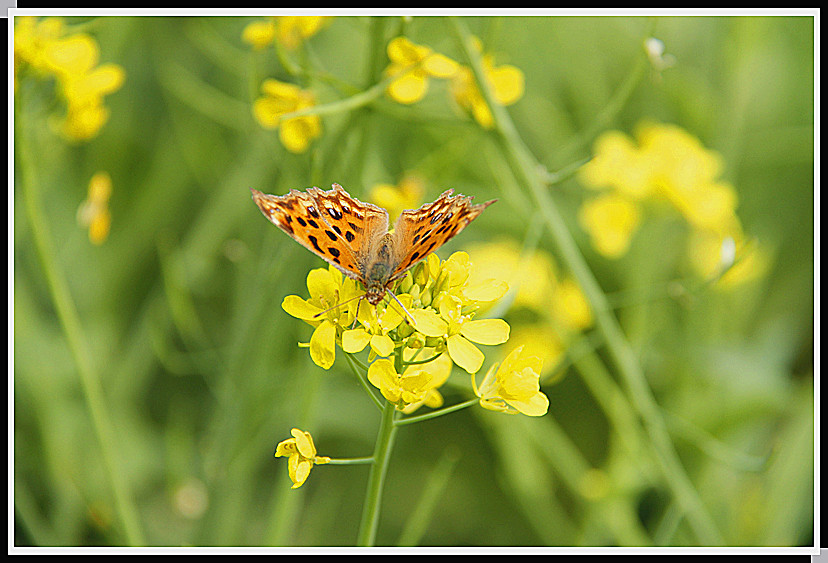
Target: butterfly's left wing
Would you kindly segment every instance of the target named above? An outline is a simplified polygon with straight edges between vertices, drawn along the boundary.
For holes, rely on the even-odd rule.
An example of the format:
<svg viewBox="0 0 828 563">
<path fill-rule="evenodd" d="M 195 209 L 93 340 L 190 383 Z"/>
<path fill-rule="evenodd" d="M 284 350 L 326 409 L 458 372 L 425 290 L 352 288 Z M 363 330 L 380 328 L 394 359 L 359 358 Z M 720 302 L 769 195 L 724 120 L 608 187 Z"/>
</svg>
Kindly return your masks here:
<svg viewBox="0 0 828 563">
<path fill-rule="evenodd" d="M 359 269 L 357 259 L 352 250 L 340 242 L 331 228 L 324 219 L 314 196 L 294 189 L 284 196 L 265 194 L 255 189 L 251 189 L 253 199 L 262 212 L 269 220 L 292 238 L 331 264 L 350 277 L 357 277 Z"/>
<path fill-rule="evenodd" d="M 407 210 L 402 212 L 395 225 L 394 232 L 395 241 L 394 248 L 400 255 L 390 280 L 398 279 L 411 267 L 459 233 L 487 207 L 498 200 L 493 200 L 480 204 L 472 204 L 472 197 L 459 194 L 454 197 L 452 188 L 442 194 L 438 199 L 415 210 Z"/>
</svg>

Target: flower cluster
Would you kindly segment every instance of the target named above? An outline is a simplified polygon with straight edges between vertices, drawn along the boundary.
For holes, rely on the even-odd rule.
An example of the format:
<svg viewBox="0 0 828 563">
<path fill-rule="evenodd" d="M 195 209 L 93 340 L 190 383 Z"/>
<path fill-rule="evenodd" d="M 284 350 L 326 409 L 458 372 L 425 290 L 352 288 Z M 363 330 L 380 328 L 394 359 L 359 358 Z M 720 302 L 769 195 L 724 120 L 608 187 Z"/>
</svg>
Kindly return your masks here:
<svg viewBox="0 0 828 563">
<path fill-rule="evenodd" d="M 386 91 L 392 99 L 403 104 L 411 104 L 421 100 L 428 91 L 430 78 L 450 79 L 450 91 L 456 104 L 469 114 L 482 126 L 488 128 L 494 123 L 491 111 L 479 90 L 471 69 L 425 46 L 415 44 L 405 37 L 397 37 L 388 44 L 387 52 L 391 62 L 384 72 L 392 79 Z M 511 65 L 495 66 L 492 55 L 482 55 L 482 63 L 484 74 L 496 102 L 502 105 L 511 105 L 520 99 L 524 92 L 524 77 L 521 70 Z M 474 37 L 474 44 L 477 51 L 482 53 L 482 44 Z"/>
<path fill-rule="evenodd" d="M 442 405 L 442 397 L 437 390 L 448 379 L 454 364 L 474 376 L 483 366 L 485 355 L 479 346 L 493 346 L 505 343 L 509 339 L 510 327 L 503 319 L 476 318 L 480 310 L 503 297 L 509 286 L 501 280 L 471 277 L 472 265 L 466 252 L 456 252 L 443 262 L 433 253 L 404 276 L 395 289 L 396 298 L 372 305 L 359 297 L 365 292 L 355 281 L 344 276 L 333 267 L 311 270 L 307 280 L 310 299 L 287 295 L 281 306 L 286 312 L 315 326 L 309 344 L 311 359 L 322 368 L 329 369 L 334 363 L 337 346 L 349 355 L 368 350 L 367 380 L 389 401 L 405 412 L 411 412 L 422 405 L 436 407 Z M 510 387 L 485 387 L 487 400 Z"/>
<path fill-rule="evenodd" d="M 84 33 L 67 35 L 65 23 L 60 18 L 46 18 L 39 20 L 35 17 L 19 17 L 15 18 L 14 39 L 14 77 L 16 90 L 20 74 L 26 68 L 31 68 L 37 75 L 55 77 L 58 86 L 58 90 L 66 105 L 66 114 L 60 125 L 61 132 L 69 139 L 79 141 L 89 140 L 97 134 L 109 118 L 109 110 L 104 104 L 104 96 L 119 90 L 125 79 L 125 73 L 122 67 L 116 64 L 99 64 L 100 54 L 98 45 L 92 37 Z"/>
<path fill-rule="evenodd" d="M 691 255 L 694 266 L 704 276 L 714 275 L 721 262 L 721 248 L 730 241 L 740 249 L 744 246 L 745 238 L 736 212 L 737 196 L 732 185 L 720 179 L 723 163 L 719 154 L 704 147 L 699 140 L 675 125 L 644 123 L 637 128 L 635 140 L 618 131 L 605 132 L 595 143 L 593 159 L 580 169 L 579 178 L 585 186 L 600 192 L 598 196 L 588 199 L 579 210 L 579 222 L 591 237 L 593 247 L 604 256 L 616 258 L 626 254 L 632 238 L 641 223 L 645 204 L 654 201 L 665 202 L 680 213 L 694 231 Z"/>
</svg>

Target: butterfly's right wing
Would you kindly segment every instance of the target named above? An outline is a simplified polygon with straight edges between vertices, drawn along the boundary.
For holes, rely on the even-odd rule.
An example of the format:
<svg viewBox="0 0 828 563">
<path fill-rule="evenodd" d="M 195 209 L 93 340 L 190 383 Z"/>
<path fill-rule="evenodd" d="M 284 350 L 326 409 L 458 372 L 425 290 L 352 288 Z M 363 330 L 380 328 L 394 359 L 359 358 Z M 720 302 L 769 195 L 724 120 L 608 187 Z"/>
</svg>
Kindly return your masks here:
<svg viewBox="0 0 828 563">
<path fill-rule="evenodd" d="M 487 207 L 497 200 L 493 200 L 479 204 L 472 204 L 472 197 L 459 194 L 454 196 L 452 189 L 445 191 L 436 201 L 424 205 L 418 209 L 403 211 L 397 221 L 394 228 L 395 247 L 399 253 L 396 266 L 390 280 L 398 279 L 411 267 L 458 234 Z"/>
</svg>

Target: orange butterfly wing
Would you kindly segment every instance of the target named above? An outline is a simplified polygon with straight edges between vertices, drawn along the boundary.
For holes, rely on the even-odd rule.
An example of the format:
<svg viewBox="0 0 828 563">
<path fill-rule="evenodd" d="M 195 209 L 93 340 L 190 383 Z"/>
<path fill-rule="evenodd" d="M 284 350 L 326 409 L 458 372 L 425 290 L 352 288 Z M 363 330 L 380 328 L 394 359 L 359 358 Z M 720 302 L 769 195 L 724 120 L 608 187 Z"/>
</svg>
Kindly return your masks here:
<svg viewBox="0 0 828 563">
<path fill-rule="evenodd" d="M 472 197 L 459 194 L 453 197 L 453 189 L 449 189 L 433 202 L 424 205 L 416 210 L 407 210 L 402 212 L 395 225 L 394 233 L 396 249 L 400 250 L 401 254 L 390 280 L 398 279 L 411 267 L 458 234 L 487 207 L 498 200 L 493 200 L 480 204 L 472 204 Z"/>
<path fill-rule="evenodd" d="M 387 231 L 388 215 L 384 209 L 357 200 L 335 183 L 330 191 L 324 191 L 314 187 L 302 192 L 294 189 L 283 197 L 267 194 L 251 189 L 253 200 L 268 219 L 292 238 L 352 278 L 363 280 L 366 257 L 366 241 L 382 235 Z"/>
</svg>

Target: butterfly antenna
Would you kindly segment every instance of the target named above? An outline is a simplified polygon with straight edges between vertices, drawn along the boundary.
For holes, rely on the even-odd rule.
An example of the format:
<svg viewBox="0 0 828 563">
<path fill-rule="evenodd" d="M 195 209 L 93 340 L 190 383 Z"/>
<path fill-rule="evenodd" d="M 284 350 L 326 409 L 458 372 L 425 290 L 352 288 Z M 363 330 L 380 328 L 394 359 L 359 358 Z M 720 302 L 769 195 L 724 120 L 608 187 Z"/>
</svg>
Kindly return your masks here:
<svg viewBox="0 0 828 563">
<path fill-rule="evenodd" d="M 330 311 L 348 303 L 356 299 L 360 299 L 365 296 L 359 295 L 341 302 L 325 310 L 318 313 L 313 316 L 314 319 Z"/>
<path fill-rule="evenodd" d="M 411 314 L 407 309 L 390 289 L 386 288 L 386 292 L 397 302 L 411 321 L 412 326 L 415 326 L 416 322 L 413 318 Z"/>
</svg>

